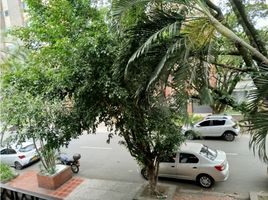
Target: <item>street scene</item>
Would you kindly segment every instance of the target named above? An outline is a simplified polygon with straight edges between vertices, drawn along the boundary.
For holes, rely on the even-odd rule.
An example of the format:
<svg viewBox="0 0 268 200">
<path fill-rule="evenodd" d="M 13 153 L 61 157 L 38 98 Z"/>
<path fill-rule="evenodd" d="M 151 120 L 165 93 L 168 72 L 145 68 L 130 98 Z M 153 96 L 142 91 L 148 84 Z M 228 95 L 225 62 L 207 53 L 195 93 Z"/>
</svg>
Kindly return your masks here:
<svg viewBox="0 0 268 200">
<path fill-rule="evenodd" d="M 98 130 L 96 134 L 85 134 L 77 139 L 71 141 L 67 149 L 63 149 L 61 151 L 70 155 L 77 153 L 81 153 L 81 165 L 79 173 L 76 175 L 92 179 L 114 180 L 118 181 L 143 183 L 145 180 L 140 173 L 141 168 L 140 168 L 124 146 L 118 144 L 120 137 L 116 136 L 112 139 L 110 144 L 106 144 L 107 136 L 107 131 L 103 125 Z M 244 198 L 248 198 L 251 191 L 261 191 L 268 192 L 268 183 L 267 166 L 256 157 L 248 147 L 249 138 L 249 134 L 244 134 L 237 137 L 234 142 L 229 142 L 216 138 L 208 138 L 201 140 L 194 140 L 191 142 L 202 143 L 214 149 L 219 149 L 226 152 L 228 161 L 230 166 L 230 175 L 227 181 L 217 183 L 210 189 L 205 189 L 208 191 L 218 192 L 230 194 L 237 194 Z M 160 183 L 165 183 L 172 184 L 184 189 L 199 190 L 204 190 L 193 181 L 188 181 L 164 178 L 160 178 Z M 37 163 L 24 169 L 27 170 L 36 169 L 40 163 Z"/>
<path fill-rule="evenodd" d="M 268 11 L 268 5 L 266 0 L 90 0 L 0 0 L 0 77 L 0 184 L 1 200 L 134 200 L 268 200 Z"/>
</svg>

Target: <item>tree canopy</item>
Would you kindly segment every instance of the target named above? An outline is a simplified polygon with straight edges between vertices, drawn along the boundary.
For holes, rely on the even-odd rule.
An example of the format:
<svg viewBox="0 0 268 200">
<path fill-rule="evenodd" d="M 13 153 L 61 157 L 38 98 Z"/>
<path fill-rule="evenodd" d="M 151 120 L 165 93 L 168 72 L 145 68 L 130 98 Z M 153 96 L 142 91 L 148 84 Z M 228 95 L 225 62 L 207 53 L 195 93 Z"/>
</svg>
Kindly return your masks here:
<svg viewBox="0 0 268 200">
<path fill-rule="evenodd" d="M 180 129 L 175 122 L 178 116 L 187 117 L 186 105 L 190 98 L 198 98 L 201 102 L 214 106 L 219 113 L 228 105 L 243 111 L 252 131 L 251 144 L 264 161 L 268 161 L 266 147 L 267 129 L 267 68 L 268 62 L 266 45 L 267 33 L 263 30 L 258 30 L 253 24 L 257 13 L 260 17 L 267 16 L 267 6 L 264 2 L 254 3 L 260 9 L 256 10 L 252 4 L 241 0 L 231 0 L 222 7 L 227 9 L 222 11 L 220 7 L 207 0 L 188 1 L 184 0 L 171 1 L 129 0 L 113 0 L 111 14 L 108 10 L 94 8 L 88 0 L 53 0 L 47 1 L 25 0 L 28 6 L 29 22 L 27 27 L 19 28 L 13 32 L 23 43 L 23 52 L 15 57 L 9 57 L 3 65 L 2 94 L 3 121 L 10 125 L 16 125 L 25 137 L 44 138 L 52 148 L 57 148 L 86 131 L 94 133 L 99 123 L 104 122 L 109 129 L 108 142 L 115 133 L 125 138 L 120 142 L 127 147 L 130 153 L 140 164 L 145 166 L 148 173 L 152 193 L 157 193 L 156 188 L 159 163 L 163 157 L 171 156 L 185 139 L 180 133 Z M 251 95 L 251 101 L 242 106 L 238 105 L 230 95 L 243 74 L 251 77 L 257 88 Z M 212 83 L 213 76 L 217 82 Z M 166 94 L 171 87 L 171 92 Z"/>
</svg>

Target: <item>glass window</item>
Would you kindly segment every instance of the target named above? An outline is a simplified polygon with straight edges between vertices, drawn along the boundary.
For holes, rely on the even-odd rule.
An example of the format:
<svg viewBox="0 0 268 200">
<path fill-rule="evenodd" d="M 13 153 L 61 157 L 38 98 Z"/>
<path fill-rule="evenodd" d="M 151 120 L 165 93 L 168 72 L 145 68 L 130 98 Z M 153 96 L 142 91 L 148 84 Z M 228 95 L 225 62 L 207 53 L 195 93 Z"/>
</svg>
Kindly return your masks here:
<svg viewBox="0 0 268 200">
<path fill-rule="evenodd" d="M 204 121 L 199 124 L 199 125 L 203 127 L 204 126 L 209 126 L 210 124 L 210 120 L 206 120 L 208 121 Z"/>
<path fill-rule="evenodd" d="M 2 155 L 7 154 L 7 150 L 6 149 L 2 149 L 4 150 L 1 150 L 0 154 Z"/>
<path fill-rule="evenodd" d="M 211 160 L 215 160 L 215 159 L 217 156 L 217 151 L 211 149 L 204 145 L 203 146 L 200 151 L 200 154 Z"/>
<path fill-rule="evenodd" d="M 160 162 L 164 162 L 175 163 L 176 159 L 176 153 L 173 153 L 172 156 L 166 157 L 160 159 Z"/>
<path fill-rule="evenodd" d="M 29 145 L 19 149 L 20 152 L 27 152 L 33 150 L 35 148 L 34 145 L 35 144 L 30 144 L 32 145 Z"/>
<path fill-rule="evenodd" d="M 13 149 L 7 149 L 8 154 L 16 154 L 16 151 Z"/>
<path fill-rule="evenodd" d="M 9 16 L 9 14 L 8 10 L 6 10 L 5 9 L 4 14 L 5 17 Z"/>
<path fill-rule="evenodd" d="M 180 153 L 180 163 L 198 163 L 199 161 L 199 160 L 195 155 L 186 153 Z"/>
<path fill-rule="evenodd" d="M 213 126 L 220 126 L 225 124 L 225 120 L 213 120 Z"/>
</svg>

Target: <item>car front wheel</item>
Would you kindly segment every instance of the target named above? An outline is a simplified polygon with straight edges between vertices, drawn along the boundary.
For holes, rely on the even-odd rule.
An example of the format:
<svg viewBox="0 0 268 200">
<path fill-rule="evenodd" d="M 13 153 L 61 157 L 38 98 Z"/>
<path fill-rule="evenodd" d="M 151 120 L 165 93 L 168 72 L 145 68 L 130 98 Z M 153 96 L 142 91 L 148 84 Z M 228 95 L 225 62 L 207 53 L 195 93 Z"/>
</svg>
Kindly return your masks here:
<svg viewBox="0 0 268 200">
<path fill-rule="evenodd" d="M 205 188 L 209 188 L 213 185 L 214 181 L 213 178 L 208 175 L 204 174 L 202 174 L 198 176 L 197 180 L 198 184 Z"/>
<path fill-rule="evenodd" d="M 194 132 L 192 131 L 187 131 L 185 134 L 186 138 L 189 140 L 194 140 L 195 139 Z"/>
<path fill-rule="evenodd" d="M 142 175 L 144 179 L 148 180 L 148 173 L 146 169 L 147 168 L 142 168 L 141 171 L 141 175 Z"/>
<path fill-rule="evenodd" d="M 22 169 L 22 165 L 18 162 L 16 160 L 15 165 L 15 169 L 20 170 Z"/>
<path fill-rule="evenodd" d="M 231 132 L 228 132 L 224 133 L 224 139 L 227 141 L 233 141 L 235 139 L 235 135 Z"/>
</svg>

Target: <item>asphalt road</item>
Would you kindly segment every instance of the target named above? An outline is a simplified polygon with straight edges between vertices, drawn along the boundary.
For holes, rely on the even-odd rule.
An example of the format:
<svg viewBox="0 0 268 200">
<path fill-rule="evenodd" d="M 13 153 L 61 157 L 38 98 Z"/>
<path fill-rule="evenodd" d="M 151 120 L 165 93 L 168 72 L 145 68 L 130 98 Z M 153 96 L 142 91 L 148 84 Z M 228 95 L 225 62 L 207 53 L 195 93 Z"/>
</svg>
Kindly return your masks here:
<svg viewBox="0 0 268 200">
<path fill-rule="evenodd" d="M 120 138 L 116 136 L 112 139 L 110 144 L 106 144 L 107 134 L 104 129 L 99 129 L 98 133 L 93 135 L 84 135 L 72 141 L 67 149 L 63 149 L 62 151 L 70 155 L 74 153 L 81 153 L 81 167 L 78 175 L 87 178 L 116 180 L 120 181 L 135 182 L 144 182 L 144 180 L 140 174 L 140 168 L 124 146 L 118 144 Z M 228 142 L 218 139 L 194 140 L 194 142 L 202 143 L 212 148 L 222 150 L 226 152 L 230 167 L 230 175 L 228 181 L 217 183 L 210 189 L 208 191 L 232 193 L 238 194 L 247 197 L 250 191 L 263 191 L 268 192 L 268 183 L 267 166 L 254 156 L 252 152 L 248 147 L 249 137 L 248 135 L 241 135 L 232 142 Z M 159 182 L 174 184 L 184 189 L 194 189 L 198 190 L 202 189 L 193 182 L 189 181 L 166 179 L 161 178 Z M 36 168 L 38 163 L 33 166 L 28 167 L 28 169 Z"/>
</svg>

